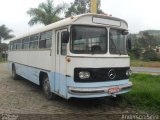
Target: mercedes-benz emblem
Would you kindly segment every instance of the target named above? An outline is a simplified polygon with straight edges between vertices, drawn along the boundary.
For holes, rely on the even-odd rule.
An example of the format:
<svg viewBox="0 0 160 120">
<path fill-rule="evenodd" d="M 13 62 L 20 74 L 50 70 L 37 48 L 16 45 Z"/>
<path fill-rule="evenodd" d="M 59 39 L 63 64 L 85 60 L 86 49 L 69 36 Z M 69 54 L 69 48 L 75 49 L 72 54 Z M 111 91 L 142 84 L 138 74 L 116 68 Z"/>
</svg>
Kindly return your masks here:
<svg viewBox="0 0 160 120">
<path fill-rule="evenodd" d="M 110 79 L 114 79 L 116 77 L 116 73 L 114 69 L 110 69 L 108 73 L 108 75 Z"/>
</svg>

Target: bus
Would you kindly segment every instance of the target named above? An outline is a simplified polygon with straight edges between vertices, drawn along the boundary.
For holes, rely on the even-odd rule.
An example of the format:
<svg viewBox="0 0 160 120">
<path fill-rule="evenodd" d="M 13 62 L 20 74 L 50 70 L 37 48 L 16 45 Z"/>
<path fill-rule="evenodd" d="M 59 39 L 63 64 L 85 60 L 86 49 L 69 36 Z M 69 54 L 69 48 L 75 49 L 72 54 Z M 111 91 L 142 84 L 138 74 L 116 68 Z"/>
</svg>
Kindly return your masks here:
<svg viewBox="0 0 160 120">
<path fill-rule="evenodd" d="M 128 26 L 127 22 L 121 19 L 101 14 L 95 14 L 89 13 L 70 17 L 48 25 L 41 28 L 36 31 L 33 31 L 11 39 L 9 44 L 8 59 L 8 67 L 12 74 L 12 77 L 15 81 L 19 75 L 20 76 L 36 84 L 41 86 L 44 93 L 47 99 L 51 99 L 56 97 L 58 95 L 66 99 L 75 98 L 94 98 L 110 96 L 116 97 L 118 95 L 129 92 L 132 87 L 132 82 L 128 81 L 131 74 L 130 65 L 130 59 L 127 53 L 126 42 L 128 31 Z"/>
</svg>

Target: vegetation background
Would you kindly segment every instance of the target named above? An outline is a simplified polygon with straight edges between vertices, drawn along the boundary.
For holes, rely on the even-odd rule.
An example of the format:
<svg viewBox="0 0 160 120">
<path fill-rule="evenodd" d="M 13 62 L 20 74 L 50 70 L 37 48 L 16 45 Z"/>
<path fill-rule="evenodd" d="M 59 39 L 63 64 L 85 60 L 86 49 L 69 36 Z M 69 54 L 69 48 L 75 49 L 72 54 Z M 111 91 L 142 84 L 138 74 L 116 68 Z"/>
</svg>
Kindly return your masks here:
<svg viewBox="0 0 160 120">
<path fill-rule="evenodd" d="M 143 74 L 135 74 L 131 76 L 131 80 L 134 84 L 133 89 L 129 94 L 126 94 L 121 97 L 117 101 L 116 103 L 114 100 L 114 103 L 122 108 L 127 106 L 133 107 L 136 109 L 147 111 L 154 113 L 160 113 L 160 93 L 159 95 L 160 87 L 160 76 L 156 76 Z M 132 49 L 128 50 L 131 58 L 131 65 L 134 66 L 143 66 L 160 67 L 160 30 L 144 30 L 146 31 L 141 31 L 137 34 L 129 34 L 127 39 L 131 41 L 132 45 Z M 27 12 L 27 13 L 31 18 L 28 23 L 31 27 L 32 26 L 36 24 L 42 24 L 47 25 L 49 24 L 57 21 L 63 19 L 63 18 L 59 16 L 62 14 L 66 17 L 79 14 L 86 13 L 90 12 L 90 0 L 74 0 L 74 2 L 69 4 L 66 4 L 66 3 L 55 6 L 53 1 L 52 0 L 48 0 L 44 3 L 40 3 L 38 7 L 36 8 L 30 8 Z M 2 40 L 6 40 L 15 36 L 11 34 L 13 31 L 5 26 L 6 25 L 1 25 L 0 28 L 0 62 L 6 58 L 6 54 L 8 49 L 8 45 L 5 43 L 1 43 Z M 97 11 L 98 14 L 106 14 L 100 9 L 101 4 L 101 0 L 98 0 Z M 113 104 L 113 99 L 110 100 L 111 104 L 112 106 Z"/>
<path fill-rule="evenodd" d="M 56 7 L 53 0 L 46 0 L 46 2 L 40 3 L 37 8 L 31 8 L 27 11 L 26 12 L 31 18 L 29 22 L 27 23 L 31 26 L 35 25 L 36 24 L 42 24 L 47 25 L 53 23 L 57 21 L 73 15 L 81 14 L 85 13 L 89 13 L 90 11 L 91 0 L 75 0 L 71 3 L 67 4 L 68 3 L 58 4 Z M 135 66 L 140 65 L 137 63 L 141 62 L 141 66 L 149 66 L 146 62 L 156 61 L 159 62 L 160 60 L 160 30 L 144 30 L 146 31 L 141 31 L 137 34 L 129 34 L 128 36 L 128 40 L 130 40 L 132 44 L 132 49 L 130 50 L 128 50 L 131 58 L 131 65 Z M 1 25 L 0 28 L 0 59 L 4 58 L 5 55 L 7 50 L 7 44 L 3 43 L 1 45 L 1 41 L 4 40 L 14 37 L 15 36 L 11 34 L 13 31 L 5 26 L 6 25 Z M 101 0 L 97 0 L 97 13 L 100 14 L 106 14 L 102 11 L 101 6 Z M 144 65 L 143 62 L 143 61 L 145 61 Z M 63 15 L 63 17 L 60 16 Z M 157 65 L 152 65 L 155 66 Z"/>
</svg>

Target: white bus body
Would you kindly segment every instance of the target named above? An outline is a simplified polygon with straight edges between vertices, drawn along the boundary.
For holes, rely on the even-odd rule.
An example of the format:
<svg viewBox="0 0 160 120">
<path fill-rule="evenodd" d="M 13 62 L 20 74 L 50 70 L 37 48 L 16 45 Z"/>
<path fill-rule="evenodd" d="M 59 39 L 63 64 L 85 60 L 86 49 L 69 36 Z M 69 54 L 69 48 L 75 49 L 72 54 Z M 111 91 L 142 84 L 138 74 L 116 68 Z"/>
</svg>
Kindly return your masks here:
<svg viewBox="0 0 160 120">
<path fill-rule="evenodd" d="M 56 94 L 67 99 L 74 97 L 79 98 L 91 98 L 95 97 L 116 96 L 116 95 L 128 92 L 131 88 L 133 84 L 129 81 L 130 67 L 130 61 L 129 57 L 126 52 L 126 37 L 123 33 L 128 30 L 128 26 L 126 22 L 120 19 L 104 15 L 90 14 L 84 14 L 65 19 L 52 24 L 48 25 L 37 31 L 32 32 L 12 39 L 10 41 L 8 57 L 8 65 L 14 79 L 17 75 L 21 76 L 38 85 L 42 85 L 44 90 L 45 95 L 49 98 L 54 97 L 51 95 Z M 69 41 L 67 41 L 68 35 L 69 37 Z"/>
</svg>

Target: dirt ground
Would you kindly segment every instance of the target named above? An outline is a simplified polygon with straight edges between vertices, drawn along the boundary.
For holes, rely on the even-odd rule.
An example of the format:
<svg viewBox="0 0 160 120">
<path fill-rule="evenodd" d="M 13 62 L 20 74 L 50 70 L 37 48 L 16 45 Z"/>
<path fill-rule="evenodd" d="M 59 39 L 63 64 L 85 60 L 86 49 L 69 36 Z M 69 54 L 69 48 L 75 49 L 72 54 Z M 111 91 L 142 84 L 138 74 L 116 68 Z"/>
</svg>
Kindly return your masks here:
<svg viewBox="0 0 160 120">
<path fill-rule="evenodd" d="M 11 75 L 11 74 L 7 69 L 7 64 L 5 63 L 0 63 L 0 110 L 1 118 L 11 114 L 10 118 L 11 117 L 15 117 L 11 115 L 18 115 L 18 117 L 22 116 L 26 118 L 26 119 L 30 118 L 45 119 L 64 119 L 70 120 L 68 119 L 82 119 L 80 118 L 89 119 L 106 119 L 107 116 L 111 119 L 121 119 L 122 115 L 125 114 L 133 112 L 131 108 L 122 108 L 124 109 L 118 108 L 118 107 L 107 102 L 110 98 L 96 99 L 74 99 L 66 100 L 62 98 L 58 97 L 54 100 L 48 101 L 44 96 L 40 87 L 22 78 L 18 80 L 12 80 Z"/>
</svg>

